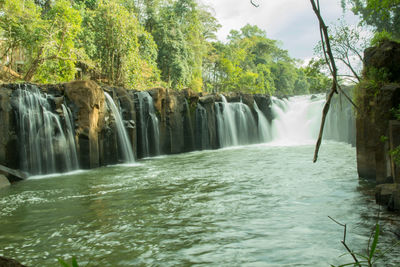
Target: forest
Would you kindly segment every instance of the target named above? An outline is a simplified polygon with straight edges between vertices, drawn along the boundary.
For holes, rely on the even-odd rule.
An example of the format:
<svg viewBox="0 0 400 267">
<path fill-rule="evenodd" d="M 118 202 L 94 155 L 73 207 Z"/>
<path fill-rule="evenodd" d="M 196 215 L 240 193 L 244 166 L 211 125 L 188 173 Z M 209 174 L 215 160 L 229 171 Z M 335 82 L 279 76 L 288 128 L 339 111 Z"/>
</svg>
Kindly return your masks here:
<svg viewBox="0 0 400 267">
<path fill-rule="evenodd" d="M 318 60 L 302 67 L 300 61 L 290 57 L 287 51 L 281 48 L 278 40 L 269 39 L 266 32 L 254 25 L 245 25 L 239 30 L 232 30 L 225 43 L 216 40 L 216 33 L 220 26 L 209 7 L 200 4 L 195 0 L 182 0 L 178 1 L 164 0 L 114 0 L 108 1 L 86 0 L 35 0 L 4 0 L 1 4 L 0 26 L 2 38 L 1 47 L 2 58 L 9 58 L 5 67 L 12 70 L 20 81 L 43 83 L 56 83 L 70 81 L 76 79 L 93 79 L 106 84 L 141 90 L 157 86 L 169 87 L 175 89 L 190 88 L 196 91 L 218 92 L 229 91 L 240 91 L 248 93 L 278 94 L 285 95 L 313 93 L 327 90 L 329 78 L 320 71 Z M 22 51 L 24 64 L 18 64 L 18 58 Z"/>
<path fill-rule="evenodd" d="M 299 60 L 290 57 L 288 51 L 281 48 L 280 41 L 269 39 L 266 32 L 254 25 L 245 25 L 239 30 L 231 30 L 226 42 L 217 41 L 216 34 L 220 26 L 211 9 L 195 0 L 36 0 L 2 0 L 0 18 L 2 71 L 12 73 L 12 80 L 41 83 L 54 83 L 65 82 L 77 79 L 92 79 L 105 84 L 140 90 L 158 86 L 177 89 L 190 88 L 196 91 L 216 92 L 239 91 L 246 93 L 259 93 L 271 95 L 288 95 L 324 92 L 328 89 L 330 81 L 324 70 L 323 55 L 320 46 L 316 46 L 317 57 L 305 65 Z M 350 10 L 362 18 L 362 27 L 367 26 L 375 33 L 373 41 L 380 38 L 397 38 L 399 34 L 398 24 L 399 1 L 370 1 L 342 0 L 343 10 Z M 332 45 L 337 60 L 341 61 L 350 70 L 344 75 L 356 82 L 360 80 L 360 71 L 353 66 L 354 58 L 362 60 L 362 50 L 371 44 L 370 40 L 361 35 L 362 28 L 351 28 L 343 22 L 336 27 L 331 27 Z"/>
</svg>

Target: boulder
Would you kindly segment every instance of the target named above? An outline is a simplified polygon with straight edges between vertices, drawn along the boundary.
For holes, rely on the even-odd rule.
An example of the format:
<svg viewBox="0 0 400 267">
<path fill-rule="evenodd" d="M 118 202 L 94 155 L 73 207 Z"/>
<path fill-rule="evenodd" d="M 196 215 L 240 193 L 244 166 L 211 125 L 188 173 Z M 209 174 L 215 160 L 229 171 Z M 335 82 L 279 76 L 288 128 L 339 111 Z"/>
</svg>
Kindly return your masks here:
<svg viewBox="0 0 400 267">
<path fill-rule="evenodd" d="M 272 104 L 271 99 L 269 96 L 265 95 L 257 94 L 258 95 L 254 95 L 254 99 L 257 104 L 258 108 L 262 111 L 266 118 L 271 122 L 274 118 L 273 111 L 272 113 L 271 106 Z"/>
<path fill-rule="evenodd" d="M 4 176 L 5 175 L 0 174 L 0 189 L 6 187 L 8 187 L 10 184 L 9 180 Z"/>
<path fill-rule="evenodd" d="M 77 151 L 80 159 L 81 167 L 86 168 L 94 168 L 100 166 L 99 141 L 99 134 L 103 129 L 105 121 L 105 98 L 103 90 L 93 81 L 76 81 L 65 84 L 65 92 L 66 96 L 72 104 L 71 110 L 74 112 L 75 123 L 76 127 Z"/>
<path fill-rule="evenodd" d="M 7 257 L 0 256 L 0 266 L 3 267 L 26 267 L 26 266 L 13 259 L 5 258 Z"/>
<path fill-rule="evenodd" d="M 382 205 L 386 206 L 391 210 L 399 210 L 400 208 L 400 185 L 395 183 L 392 183 L 388 184 L 381 184 L 376 187 L 375 195 L 376 203 Z"/>
<path fill-rule="evenodd" d="M 371 68 L 377 68 L 375 69 L 385 68 L 387 72 L 389 81 L 392 82 L 400 82 L 400 43 L 392 41 L 385 41 L 378 46 L 367 48 L 364 52 L 364 72 L 368 74 L 368 70 Z"/>
</svg>

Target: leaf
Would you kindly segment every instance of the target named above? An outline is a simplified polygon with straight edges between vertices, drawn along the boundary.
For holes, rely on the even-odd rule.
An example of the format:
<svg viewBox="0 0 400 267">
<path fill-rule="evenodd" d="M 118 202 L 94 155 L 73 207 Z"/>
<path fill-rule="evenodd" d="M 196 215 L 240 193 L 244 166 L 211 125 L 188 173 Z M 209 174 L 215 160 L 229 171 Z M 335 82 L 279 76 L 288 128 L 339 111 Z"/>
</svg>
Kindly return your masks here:
<svg viewBox="0 0 400 267">
<path fill-rule="evenodd" d="M 75 257 L 73 257 L 72 260 L 72 267 L 79 267 L 79 266 Z"/>
<path fill-rule="evenodd" d="M 369 257 L 371 260 L 373 256 L 374 255 L 376 247 L 378 242 L 379 234 L 379 225 L 377 222 L 376 227 L 374 238 L 372 243 L 370 252 Z"/>
<path fill-rule="evenodd" d="M 63 259 L 59 258 L 58 257 L 58 261 L 60 264 L 61 265 L 64 267 L 70 267 Z"/>
</svg>

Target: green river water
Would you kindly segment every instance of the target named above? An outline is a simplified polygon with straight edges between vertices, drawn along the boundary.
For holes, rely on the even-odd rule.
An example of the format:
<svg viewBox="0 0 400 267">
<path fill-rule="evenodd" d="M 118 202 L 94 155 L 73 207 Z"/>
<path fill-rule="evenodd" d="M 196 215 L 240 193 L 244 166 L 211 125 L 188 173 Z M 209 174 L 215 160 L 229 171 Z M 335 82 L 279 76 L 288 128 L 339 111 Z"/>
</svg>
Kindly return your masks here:
<svg viewBox="0 0 400 267">
<path fill-rule="evenodd" d="M 370 194 L 368 185 L 358 179 L 356 170 L 355 149 L 344 143 L 330 142 L 323 144 L 318 163 L 312 164 L 314 145 L 283 146 L 258 145 L 189 153 L 142 160 L 132 165 L 107 167 L 57 176 L 36 177 L 0 190 L 0 255 L 14 258 L 30 266 L 58 266 L 57 257 L 68 260 L 75 255 L 82 266 L 328 266 L 352 261 L 349 256 L 340 257 L 345 251 L 340 241 L 343 236 L 343 229 L 328 218 L 330 216 L 348 225 L 348 245 L 360 253 L 365 248 L 378 211 Z M 390 256 L 390 260 L 383 260 L 378 266 L 400 266 L 400 258 Z M 393 236 L 385 233 L 381 237 L 381 248 L 386 248 L 394 242 Z"/>
</svg>

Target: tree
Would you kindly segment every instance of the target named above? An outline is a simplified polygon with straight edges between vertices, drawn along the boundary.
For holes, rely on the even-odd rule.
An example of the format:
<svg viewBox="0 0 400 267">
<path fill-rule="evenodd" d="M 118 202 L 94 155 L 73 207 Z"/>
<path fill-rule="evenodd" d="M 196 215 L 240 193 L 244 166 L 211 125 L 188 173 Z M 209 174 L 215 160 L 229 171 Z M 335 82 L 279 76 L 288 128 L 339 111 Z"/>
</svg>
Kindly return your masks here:
<svg viewBox="0 0 400 267">
<path fill-rule="evenodd" d="M 360 15 L 364 24 L 369 25 L 373 27 L 379 32 L 386 31 L 392 34 L 394 38 L 400 38 L 400 0 L 342 0 L 342 7 L 345 9 L 350 4 L 353 14 Z"/>
<path fill-rule="evenodd" d="M 74 44 L 74 40 L 80 30 L 81 17 L 78 11 L 73 9 L 69 1 L 65 0 L 56 1 L 53 5 L 47 7 L 46 12 L 42 12 L 42 8 L 36 5 L 33 1 L 25 0 L 4 0 L 2 7 L 3 12 L 0 16 L 0 26 L 3 32 L 5 39 L 2 45 L 3 51 L 12 53 L 15 49 L 24 49 L 26 60 L 23 72 L 24 80 L 31 81 L 33 78 L 38 81 L 43 82 L 68 81 L 74 78 L 75 70 L 76 50 Z"/>
<path fill-rule="evenodd" d="M 363 34 L 363 30 L 358 26 L 349 26 L 342 22 L 338 25 L 334 26 L 332 31 L 330 31 L 330 40 L 332 52 L 335 59 L 342 63 L 346 66 L 347 70 L 346 72 L 341 71 L 338 75 L 340 77 L 344 77 L 353 82 L 360 82 L 361 76 L 362 54 L 364 50 L 368 45 L 368 39 L 366 35 L 367 34 Z M 316 53 L 322 58 L 324 53 L 322 47 L 321 42 L 315 47 Z"/>
<path fill-rule="evenodd" d="M 328 90 L 331 83 L 331 81 L 322 71 L 325 65 L 325 61 L 323 59 L 319 59 L 319 60 L 313 58 L 309 61 L 308 65 L 302 68 L 301 68 L 305 75 L 308 83 L 309 85 L 309 92 L 312 93 L 324 93 Z"/>
<path fill-rule="evenodd" d="M 167 7 L 163 11 L 159 21 L 157 23 L 153 35 L 158 47 L 158 56 L 157 61 L 161 74 L 162 80 L 166 82 L 171 86 L 175 88 L 182 88 L 190 82 L 191 72 L 190 62 L 191 52 L 183 31 L 182 26 L 179 22 L 174 11 L 171 7 Z"/>
<path fill-rule="evenodd" d="M 150 84 L 155 83 L 158 79 L 158 70 L 155 64 L 156 51 L 155 44 L 151 35 L 144 31 L 133 13 L 129 13 L 127 9 L 116 0 L 100 2 L 95 10 L 91 11 L 87 11 L 84 22 L 85 28 L 85 32 L 81 35 L 83 47 L 91 59 L 100 69 L 102 76 L 111 84 L 127 86 L 135 86 L 139 88 L 143 88 Z"/>
</svg>

